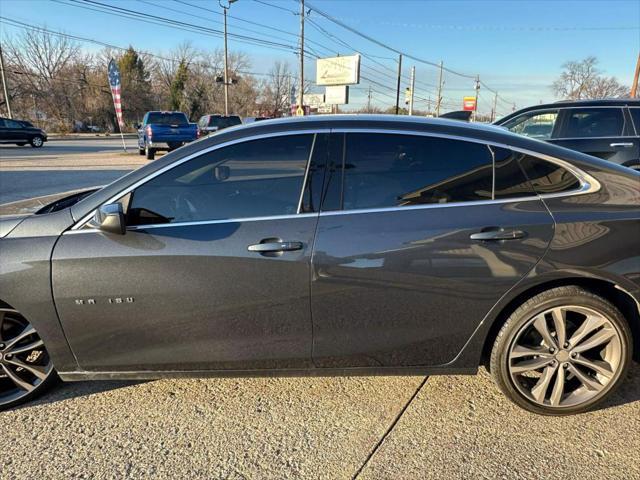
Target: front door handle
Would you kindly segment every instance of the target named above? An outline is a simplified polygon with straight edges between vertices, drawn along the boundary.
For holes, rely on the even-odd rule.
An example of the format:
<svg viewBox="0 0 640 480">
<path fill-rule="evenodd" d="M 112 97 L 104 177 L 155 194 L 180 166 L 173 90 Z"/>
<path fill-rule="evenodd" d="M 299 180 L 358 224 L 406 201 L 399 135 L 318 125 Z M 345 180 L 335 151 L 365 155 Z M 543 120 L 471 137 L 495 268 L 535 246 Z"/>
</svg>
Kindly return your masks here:
<svg viewBox="0 0 640 480">
<path fill-rule="evenodd" d="M 618 143 L 612 143 L 611 142 L 610 147 L 615 148 L 619 147 L 626 148 L 630 148 L 634 146 L 634 143 L 630 142 L 620 142 Z"/>
<path fill-rule="evenodd" d="M 270 241 L 266 242 L 262 242 L 257 244 L 250 245 L 247 247 L 248 251 L 262 253 L 269 253 L 300 250 L 303 248 L 303 243 L 298 241 Z"/>
<path fill-rule="evenodd" d="M 506 230 L 496 227 L 489 227 L 491 228 L 484 229 L 480 232 L 474 233 L 470 235 L 470 240 L 481 241 L 489 241 L 512 240 L 521 239 L 526 236 L 526 232 L 519 230 Z"/>
</svg>

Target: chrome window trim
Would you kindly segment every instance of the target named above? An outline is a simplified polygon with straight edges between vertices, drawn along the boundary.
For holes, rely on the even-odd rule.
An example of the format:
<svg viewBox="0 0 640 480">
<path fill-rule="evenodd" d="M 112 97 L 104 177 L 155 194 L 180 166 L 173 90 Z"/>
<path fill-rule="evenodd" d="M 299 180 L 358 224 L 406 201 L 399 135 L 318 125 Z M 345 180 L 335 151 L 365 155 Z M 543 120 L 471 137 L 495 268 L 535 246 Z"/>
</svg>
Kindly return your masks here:
<svg viewBox="0 0 640 480">
<path fill-rule="evenodd" d="M 126 228 L 131 231 L 146 229 L 214 224 L 276 220 L 314 216 L 324 216 L 401 211 L 481 205 L 499 204 L 528 201 L 536 201 L 552 198 L 557 198 L 597 192 L 601 187 L 600 183 L 593 177 L 564 160 L 544 154 L 504 143 L 464 136 L 404 129 L 400 130 L 390 129 L 349 127 L 351 128 L 301 130 L 256 135 L 223 143 L 200 151 L 179 160 L 159 170 L 121 191 L 102 204 L 111 203 L 126 194 L 155 177 L 179 165 L 196 157 L 214 150 L 235 144 L 257 139 L 300 134 L 342 133 L 364 133 L 387 134 L 419 136 L 450 139 L 475 143 L 507 149 L 553 163 L 564 168 L 577 178 L 581 185 L 579 189 L 553 194 L 543 194 L 494 200 L 485 200 L 462 202 L 456 202 L 398 207 L 399 206 L 362 209 L 325 211 L 318 213 L 301 213 L 285 215 L 212 220 L 189 222 L 180 222 L 164 224 L 153 224 Z M 65 233 L 69 234 L 91 232 L 99 232 L 99 229 L 81 229 L 93 217 L 95 209 Z M 312 145 L 312 154 L 315 141 Z"/>
<path fill-rule="evenodd" d="M 160 169 L 146 177 L 125 188 L 117 193 L 101 204 L 104 205 L 112 203 L 128 193 L 158 176 L 190 160 L 218 149 L 236 144 L 254 140 L 284 136 L 309 134 L 314 135 L 321 133 L 330 133 L 330 129 L 305 129 L 303 130 L 295 130 L 284 132 L 275 132 L 267 134 L 261 134 L 249 136 L 225 142 L 200 150 L 178 160 Z M 80 230 L 95 214 L 97 207 L 74 224 L 70 231 Z M 304 192 L 304 182 L 301 190 Z M 177 225 L 177 222 L 172 225 Z"/>
<path fill-rule="evenodd" d="M 212 220 L 181 222 L 158 224 L 154 224 L 134 226 L 127 227 L 127 231 L 132 231 L 165 228 L 188 226 L 219 224 L 252 222 L 276 220 L 280 220 L 304 218 L 316 217 L 320 214 L 316 213 L 287 214 L 283 215 L 256 217 L 236 218 Z M 95 228 L 83 228 L 85 229 L 69 230 L 63 233 L 63 235 L 91 233 L 98 233 L 102 230 Z"/>
</svg>

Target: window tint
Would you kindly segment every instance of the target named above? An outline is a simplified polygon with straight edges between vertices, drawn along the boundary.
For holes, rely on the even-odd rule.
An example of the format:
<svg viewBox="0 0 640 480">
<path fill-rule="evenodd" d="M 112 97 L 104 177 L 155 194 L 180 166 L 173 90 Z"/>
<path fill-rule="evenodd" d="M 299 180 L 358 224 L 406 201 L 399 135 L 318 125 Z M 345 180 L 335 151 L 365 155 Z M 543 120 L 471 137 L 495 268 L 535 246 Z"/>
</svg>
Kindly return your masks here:
<svg viewBox="0 0 640 480">
<path fill-rule="evenodd" d="M 557 110 L 552 111 L 532 112 L 518 117 L 510 121 L 505 124 L 506 128 L 515 133 L 538 139 L 547 139 L 551 138 L 552 134 L 558 114 Z"/>
<path fill-rule="evenodd" d="M 249 141 L 215 150 L 176 167 L 142 185 L 133 192 L 127 213 L 128 224 L 132 225 L 256 217 L 297 213 L 307 163 L 313 140 L 313 135 L 293 135 L 288 137 L 279 137 Z"/>
<path fill-rule="evenodd" d="M 562 167 L 550 162 L 545 161 L 531 156 L 525 155 L 520 159 L 520 163 L 529 180 L 530 180 L 534 189 L 538 194 L 559 193 L 575 190 L 580 187 L 580 182 L 575 176 Z"/>
<path fill-rule="evenodd" d="M 343 209 L 375 208 L 492 199 L 492 156 L 487 146 L 475 143 L 438 138 L 406 135 L 354 133 L 347 134 L 344 161 L 343 195 Z"/>
<path fill-rule="evenodd" d="M 575 109 L 569 109 L 561 137 L 568 138 L 610 137 L 621 136 L 624 128 L 624 118 L 622 109 L 618 108 L 591 108 L 583 110 Z"/>
<path fill-rule="evenodd" d="M 535 190 L 524 174 L 519 161 L 524 155 L 504 148 L 494 147 L 490 147 L 495 159 L 495 182 L 494 199 L 501 199 L 519 197 L 526 197 L 535 195 Z"/>
<path fill-rule="evenodd" d="M 637 107 L 633 108 L 629 108 L 635 128 L 636 134 L 640 136 L 640 107 Z"/>
<path fill-rule="evenodd" d="M 226 128 L 237 125 L 242 123 L 240 118 L 238 116 L 222 117 L 215 117 L 211 116 L 209 122 L 209 126 L 213 127 L 217 127 L 221 129 Z"/>
<path fill-rule="evenodd" d="M 24 128 L 24 125 L 16 121 L 8 119 L 5 119 L 5 125 L 7 128 L 18 129 Z"/>
<path fill-rule="evenodd" d="M 185 114 L 180 112 L 149 112 L 147 120 L 147 124 L 177 125 L 188 125 L 188 120 Z"/>
<path fill-rule="evenodd" d="M 0 118 L 0 128 L 5 128 L 5 119 Z"/>
</svg>

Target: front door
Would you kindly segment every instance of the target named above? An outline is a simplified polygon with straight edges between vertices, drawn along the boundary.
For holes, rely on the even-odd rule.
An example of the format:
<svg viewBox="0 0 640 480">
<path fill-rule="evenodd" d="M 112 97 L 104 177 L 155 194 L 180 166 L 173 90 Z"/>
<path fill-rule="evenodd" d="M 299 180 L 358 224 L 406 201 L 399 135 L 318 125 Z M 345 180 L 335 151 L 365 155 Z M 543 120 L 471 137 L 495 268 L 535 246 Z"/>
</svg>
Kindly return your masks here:
<svg viewBox="0 0 640 480">
<path fill-rule="evenodd" d="M 417 135 L 376 133 L 336 133 L 346 145 L 338 146 L 334 170 L 339 171 L 342 163 L 343 176 L 336 173 L 327 188 L 327 197 L 320 217 L 313 256 L 312 311 L 314 338 L 313 359 L 318 367 L 410 366 L 432 366 L 445 364 L 453 359 L 494 304 L 534 267 L 543 254 L 553 235 L 553 220 L 519 166 L 520 155 L 508 150 L 471 142 Z"/>
<path fill-rule="evenodd" d="M 311 249 L 318 215 L 302 208 L 304 179 L 310 180 L 308 164 L 316 135 L 301 134 L 246 141 L 216 149 L 179 165 L 149 180 L 118 200 L 125 206 L 128 228 L 125 235 L 113 235 L 88 228 L 65 233 L 53 253 L 53 293 L 64 330 L 81 368 L 92 370 L 190 370 L 300 368 L 310 364 L 311 334 L 309 287 Z M 316 136 L 316 148 L 322 144 L 322 135 Z"/>
</svg>

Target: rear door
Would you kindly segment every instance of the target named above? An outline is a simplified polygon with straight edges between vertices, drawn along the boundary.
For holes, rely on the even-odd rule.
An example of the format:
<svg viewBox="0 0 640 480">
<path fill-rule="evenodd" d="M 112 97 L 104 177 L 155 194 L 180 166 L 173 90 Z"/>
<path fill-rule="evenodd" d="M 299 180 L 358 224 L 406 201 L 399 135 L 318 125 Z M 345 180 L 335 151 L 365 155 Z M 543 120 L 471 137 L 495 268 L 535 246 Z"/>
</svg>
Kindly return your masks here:
<svg viewBox="0 0 640 480">
<path fill-rule="evenodd" d="M 125 208 L 128 228 L 125 235 L 108 234 L 88 228 L 65 233 L 57 243 L 52 260 L 53 294 L 63 327 L 81 368 L 89 370 L 241 370 L 308 367 L 311 362 L 311 330 L 309 289 L 310 257 L 318 217 L 306 195 L 315 179 L 313 165 L 309 166 L 311 150 L 321 157 L 327 135 L 293 134 L 250 140 L 218 148 L 179 165 L 147 181 L 119 199 Z"/>
<path fill-rule="evenodd" d="M 312 280 L 313 358 L 318 367 L 407 366 L 434 366 L 450 362 L 463 347 L 490 308 L 537 264 L 553 236 L 553 220 L 517 163 L 524 155 L 501 148 L 491 148 L 481 143 L 420 135 L 379 132 L 348 132 L 332 134 L 332 160 L 312 258 L 313 274 Z"/>
<path fill-rule="evenodd" d="M 637 153 L 640 146 L 631 121 L 624 107 L 579 107 L 562 109 L 561 113 L 559 133 L 550 141 L 555 144 L 591 155 L 622 165 L 626 165 L 638 158 Z"/>
</svg>

